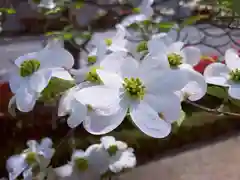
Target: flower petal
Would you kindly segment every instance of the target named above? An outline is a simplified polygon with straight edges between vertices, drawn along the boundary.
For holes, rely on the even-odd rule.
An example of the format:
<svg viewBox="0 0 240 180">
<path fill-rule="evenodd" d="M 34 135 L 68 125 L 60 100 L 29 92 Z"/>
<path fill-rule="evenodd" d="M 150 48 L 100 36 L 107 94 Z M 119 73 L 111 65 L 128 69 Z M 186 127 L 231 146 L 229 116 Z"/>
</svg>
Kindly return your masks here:
<svg viewBox="0 0 240 180">
<path fill-rule="evenodd" d="M 116 26 L 117 32 L 115 36 L 115 37 L 112 38 L 112 42 L 114 42 L 110 45 L 109 50 L 113 51 L 111 52 L 122 51 L 127 52 L 128 50 L 127 51 L 126 46 L 128 41 L 125 38 L 126 34 L 126 30 L 123 26 L 119 24 L 119 25 Z"/>
<path fill-rule="evenodd" d="M 232 98 L 240 100 L 240 85 L 238 84 L 232 84 L 234 85 L 230 85 L 228 92 L 229 94 Z"/>
<path fill-rule="evenodd" d="M 109 163 L 109 158 L 108 154 L 104 148 L 103 148 L 101 144 L 93 144 L 87 148 L 85 152 L 88 157 L 89 162 L 89 166 L 90 166 L 92 170 L 100 174 L 101 175 L 107 172 Z"/>
<path fill-rule="evenodd" d="M 234 49 L 228 49 L 225 53 L 225 62 L 228 68 L 232 70 L 239 68 L 240 68 L 240 57 L 238 56 L 238 52 Z"/>
<path fill-rule="evenodd" d="M 146 8 L 142 9 L 142 14 L 143 14 L 147 17 L 151 17 L 154 13 L 153 8 L 151 7 L 144 7 Z"/>
<path fill-rule="evenodd" d="M 103 111 L 102 113 L 106 115 L 110 115 L 115 113 L 119 110 L 120 106 L 119 102 L 120 102 L 119 92 L 118 90 L 109 88 L 105 86 L 91 86 L 93 87 L 89 87 L 82 89 L 76 93 L 75 98 L 80 102 L 86 105 L 91 105 L 94 109 L 96 108 Z"/>
<path fill-rule="evenodd" d="M 104 148 L 107 150 L 110 146 L 115 145 L 116 145 L 116 139 L 112 136 L 105 136 L 100 139 L 100 140 Z"/>
<path fill-rule="evenodd" d="M 100 63 L 100 67 L 105 70 L 107 71 L 114 72 L 119 72 L 120 70 L 120 68 L 125 61 L 126 56 L 126 52 L 114 52 L 106 56 L 105 57 Z"/>
<path fill-rule="evenodd" d="M 76 87 L 71 88 L 66 92 L 64 93 L 60 99 L 60 101 L 58 107 L 58 116 L 64 116 L 71 112 L 71 107 L 72 109 L 73 104 L 72 104 L 75 98 L 74 99 L 74 94 L 79 90 L 80 90 L 78 86 L 74 86 Z"/>
<path fill-rule="evenodd" d="M 213 63 L 209 65 L 205 68 L 204 75 L 205 79 L 207 83 L 222 86 L 227 87 L 228 85 L 228 75 L 230 71 L 227 66 L 221 63 Z"/>
<path fill-rule="evenodd" d="M 54 169 L 54 170 L 56 174 L 59 178 L 66 178 L 66 179 L 70 177 L 73 171 L 73 169 L 72 165 L 68 164 L 61 166 Z"/>
<path fill-rule="evenodd" d="M 122 86 L 123 80 L 119 75 L 115 73 L 109 72 L 102 70 L 97 70 L 97 73 L 99 76 L 104 85 L 110 88 L 121 88 Z"/>
<path fill-rule="evenodd" d="M 116 141 L 116 144 L 118 148 L 118 150 L 126 150 L 128 146 L 125 142 L 120 141 Z"/>
<path fill-rule="evenodd" d="M 201 58 L 201 52 L 199 48 L 193 47 L 187 46 L 189 47 L 185 47 L 182 51 L 184 55 L 184 61 L 186 62 L 183 62 L 189 64 L 193 66 L 199 63 Z"/>
<path fill-rule="evenodd" d="M 129 56 L 125 58 L 120 67 L 120 73 L 122 77 L 130 78 L 132 77 L 136 77 L 137 69 L 139 65 L 139 64 L 133 57 L 129 57 Z"/>
<path fill-rule="evenodd" d="M 85 119 L 87 114 L 87 107 L 81 103 L 75 101 L 73 106 L 72 109 L 71 115 L 69 117 L 67 121 L 67 123 L 70 128 L 74 128 L 81 124 Z"/>
<path fill-rule="evenodd" d="M 39 95 L 34 92 L 30 92 L 25 86 L 24 88 L 20 88 L 16 93 L 16 103 L 18 110 L 22 111 L 23 112 L 28 112 L 32 110 L 34 108 L 36 101 L 37 100 Z"/>
<path fill-rule="evenodd" d="M 70 159 L 75 160 L 77 158 L 86 158 L 87 157 L 86 153 L 82 150 L 75 150 L 72 154 L 72 158 Z"/>
<path fill-rule="evenodd" d="M 16 180 L 18 176 L 27 168 L 27 164 L 25 162 L 25 158 L 23 156 L 19 155 L 13 155 L 15 156 L 11 156 L 7 161 L 6 164 L 6 168 L 9 173 L 9 179 L 14 180 L 15 178 Z"/>
<path fill-rule="evenodd" d="M 26 144 L 27 144 L 28 147 L 30 152 L 37 152 L 38 148 L 38 144 L 39 145 L 37 141 L 35 140 L 28 140 Z"/>
<path fill-rule="evenodd" d="M 10 75 L 9 84 L 10 88 L 13 93 L 16 93 L 18 89 L 22 86 L 26 86 L 28 82 L 28 78 L 24 78 L 20 76 L 17 72 L 15 72 Z"/>
<path fill-rule="evenodd" d="M 63 67 L 68 69 L 72 68 L 72 67 L 74 63 L 74 59 L 72 55 L 67 51 L 63 48 L 58 46 L 53 46 L 49 47 L 47 46 L 37 54 L 37 61 L 38 59 L 41 63 L 41 68 L 59 67 Z"/>
<path fill-rule="evenodd" d="M 156 57 L 157 56 L 153 56 L 150 54 L 148 54 L 143 60 L 140 65 L 139 70 L 143 74 L 145 74 L 155 70 L 155 71 L 159 71 L 163 69 L 163 70 L 168 69 L 170 69 L 170 67 L 167 56 L 164 54 L 160 54 Z"/>
<path fill-rule="evenodd" d="M 167 50 L 167 45 L 166 45 L 164 40 L 166 40 L 167 35 L 164 33 L 160 33 L 162 34 L 154 35 L 151 40 L 148 41 L 148 50 L 150 54 L 154 56 L 158 56 L 160 54 L 164 54 Z"/>
<path fill-rule="evenodd" d="M 55 153 L 55 149 L 52 148 L 53 143 L 51 139 L 49 138 L 43 138 L 41 141 L 41 142 L 38 148 L 39 148 L 39 150 L 44 157 L 45 161 L 51 159 L 54 153 Z"/>
<path fill-rule="evenodd" d="M 53 143 L 51 139 L 47 137 L 45 138 L 44 138 L 41 140 L 40 147 L 44 149 L 47 148 L 52 147 Z"/>
<path fill-rule="evenodd" d="M 33 175 L 32 168 L 29 168 L 23 172 L 23 176 L 24 180 L 32 180 L 33 179 Z"/>
<path fill-rule="evenodd" d="M 71 110 L 74 105 L 74 101 L 76 101 L 75 98 L 75 93 L 76 93 L 80 90 L 85 87 L 91 87 L 92 85 L 93 84 L 86 82 L 84 82 L 80 84 L 76 86 L 75 86 L 64 93 L 60 99 L 60 101 L 58 107 L 58 116 L 64 116 L 71 112 Z"/>
<path fill-rule="evenodd" d="M 115 172 L 113 173 L 118 173 L 125 169 L 132 168 L 135 166 L 136 166 L 136 158 L 134 154 L 132 149 L 130 148 L 127 149 L 127 150 L 120 152 L 119 151 L 118 157 L 115 158 L 111 160 L 111 162 L 109 166 L 110 171 Z"/>
<path fill-rule="evenodd" d="M 179 41 L 172 43 L 168 48 L 168 53 L 173 53 L 182 54 L 180 53 L 184 45 L 184 43 Z"/>
<path fill-rule="evenodd" d="M 147 135 L 156 138 L 163 138 L 170 134 L 171 128 L 171 124 L 161 119 L 156 111 L 147 104 L 146 102 L 142 101 L 138 104 L 136 104 L 130 108 L 130 114 L 135 125 L 143 132 Z"/>
<path fill-rule="evenodd" d="M 115 114 L 108 116 L 99 115 L 99 114 L 94 112 L 90 113 L 90 115 L 83 123 L 84 128 L 90 133 L 96 135 L 105 134 L 110 132 L 117 128 L 122 122 L 127 112 L 127 108 L 123 109 L 121 107 Z"/>
<path fill-rule="evenodd" d="M 178 69 L 174 70 L 170 70 L 155 71 L 149 72 L 150 73 L 146 75 L 142 74 L 141 78 L 144 82 L 145 85 L 147 89 L 147 92 L 160 95 L 163 93 L 174 92 L 180 90 L 186 85 L 188 81 L 188 77 L 186 73 Z"/>
<path fill-rule="evenodd" d="M 139 5 L 140 11 L 140 13 L 145 15 L 147 17 L 151 17 L 154 13 L 154 12 L 151 6 L 152 5 L 154 0 L 146 0 L 142 1 L 142 2 L 140 6 Z"/>
<path fill-rule="evenodd" d="M 161 114 L 160 116 L 164 116 L 162 118 L 166 121 L 170 123 L 171 123 L 179 119 L 181 110 L 181 103 L 180 98 L 175 95 L 176 94 L 170 93 L 172 94 L 165 94 L 162 96 L 158 96 L 150 94 L 147 94 L 144 100 L 150 106 L 157 112 Z"/>
<path fill-rule="evenodd" d="M 34 91 L 38 92 L 39 93 L 43 91 L 47 86 L 52 76 L 52 71 L 48 69 L 44 69 L 40 70 L 36 72 L 31 76 L 29 80 L 30 88 Z"/>
<path fill-rule="evenodd" d="M 130 15 L 125 18 L 122 20 L 121 25 L 124 25 L 122 26 L 126 27 L 136 22 L 138 22 L 148 19 L 148 17 L 143 14 L 136 14 L 138 15 L 134 14 L 132 15 Z"/>
<path fill-rule="evenodd" d="M 19 57 L 15 60 L 15 63 L 19 68 L 23 62 L 26 61 L 34 59 L 38 60 L 38 57 L 39 53 L 37 52 L 30 52 L 32 53 L 28 53 L 24 55 Z"/>
<path fill-rule="evenodd" d="M 203 75 L 198 72 L 194 70 L 193 70 L 192 66 L 182 66 L 181 70 L 188 74 L 188 82 L 186 86 L 182 89 L 183 92 L 188 93 L 189 97 L 188 98 L 189 100 L 194 101 L 201 99 L 206 93 L 207 89 L 207 84 Z"/>
</svg>

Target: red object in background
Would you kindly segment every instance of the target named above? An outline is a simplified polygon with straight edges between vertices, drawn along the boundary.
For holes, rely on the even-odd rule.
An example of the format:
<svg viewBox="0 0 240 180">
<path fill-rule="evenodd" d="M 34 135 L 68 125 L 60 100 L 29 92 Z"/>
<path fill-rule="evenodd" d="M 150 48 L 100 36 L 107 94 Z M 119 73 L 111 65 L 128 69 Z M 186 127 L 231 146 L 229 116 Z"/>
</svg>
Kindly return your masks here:
<svg viewBox="0 0 240 180">
<path fill-rule="evenodd" d="M 212 56 L 204 56 L 202 57 L 200 62 L 195 66 L 194 65 L 194 70 L 195 70 L 201 73 L 202 74 L 203 74 L 206 67 L 210 64 L 218 61 L 218 57 L 219 56 L 214 55 Z M 225 61 L 219 61 L 220 62 L 224 64 L 225 64 Z"/>
<path fill-rule="evenodd" d="M 205 69 L 209 64 L 213 63 L 214 62 L 208 59 L 201 59 L 201 60 L 195 67 L 194 65 L 194 70 L 202 74 L 203 74 L 203 73 Z"/>
<path fill-rule="evenodd" d="M 198 71 L 199 73 L 203 74 L 203 73 L 205 69 L 208 65 L 217 61 L 218 60 L 218 56 L 203 56 L 200 61 L 195 67 L 194 65 L 194 70 Z"/>
<path fill-rule="evenodd" d="M 0 83 L 0 113 L 3 113 L 4 114 L 8 112 L 8 105 L 10 98 L 11 100 L 12 95 L 13 95 L 11 91 L 8 83 Z"/>
</svg>

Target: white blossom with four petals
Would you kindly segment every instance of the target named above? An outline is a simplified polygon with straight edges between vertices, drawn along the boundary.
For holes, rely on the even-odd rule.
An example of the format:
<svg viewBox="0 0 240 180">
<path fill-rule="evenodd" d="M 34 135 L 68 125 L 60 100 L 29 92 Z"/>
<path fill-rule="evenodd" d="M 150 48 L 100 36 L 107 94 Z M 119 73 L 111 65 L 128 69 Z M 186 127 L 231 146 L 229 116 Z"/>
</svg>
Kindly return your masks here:
<svg viewBox="0 0 240 180">
<path fill-rule="evenodd" d="M 191 46 L 184 47 L 184 43 L 179 41 L 175 42 L 171 39 L 170 35 L 165 33 L 161 33 L 153 36 L 151 40 L 148 41 L 148 46 L 149 56 L 145 62 L 148 66 L 153 67 L 153 65 L 155 69 L 165 69 L 180 70 L 186 73 L 186 86 L 181 90 L 176 92 L 177 96 L 178 94 L 182 100 L 187 99 L 194 101 L 201 99 L 206 93 L 207 89 L 207 85 L 203 76 L 192 68 L 200 62 L 201 54 L 200 50 L 198 48 Z"/>
<path fill-rule="evenodd" d="M 134 154 L 134 150 L 132 148 L 128 148 L 128 147 L 126 143 L 121 141 L 117 141 L 114 137 L 110 136 L 105 136 L 100 139 L 103 146 L 106 151 L 108 152 L 109 156 L 109 170 L 114 173 L 118 173 L 126 169 L 132 168 L 136 166 L 136 158 Z"/>
<path fill-rule="evenodd" d="M 228 93 L 231 97 L 236 99 L 240 99 L 240 58 L 237 51 L 233 49 L 228 49 L 225 54 L 225 64 L 221 63 L 213 63 L 207 66 L 204 72 L 204 76 L 206 80 L 207 83 L 224 87 L 228 88 Z"/>
<path fill-rule="evenodd" d="M 77 93 L 76 98 L 80 102 L 85 101 L 86 104 L 100 104 L 106 101 L 100 101 L 104 98 L 113 104 L 106 103 L 108 104 L 104 107 L 117 116 L 113 121 L 97 121 L 99 122 L 89 121 L 92 129 L 96 129 L 96 133 L 105 132 L 95 126 L 102 124 L 102 130 L 115 125 L 115 129 L 121 123 L 129 110 L 132 119 L 136 126 L 146 134 L 156 138 L 161 138 L 167 136 L 171 130 L 171 123 L 180 117 L 180 111 L 181 107 L 180 100 L 174 93 L 174 92 L 183 88 L 185 84 L 181 79 L 185 75 L 179 71 L 173 71 L 169 70 L 161 71 L 150 71 L 146 74 L 145 68 L 149 68 L 144 64 L 140 64 L 134 59 L 130 57 L 122 56 L 117 59 L 112 59 L 112 61 L 107 63 L 102 61 L 103 70 L 96 70 L 104 85 L 94 86 L 86 88 L 81 93 Z M 137 99 L 130 97 L 124 85 L 126 79 L 131 81 L 131 78 L 141 84 L 140 88 L 143 96 L 139 99 Z M 111 67 L 116 69 L 113 71 L 108 71 Z M 119 58 L 123 59 L 119 61 Z"/>
<path fill-rule="evenodd" d="M 89 146 L 86 150 L 87 151 L 79 150 L 75 150 L 72 155 L 71 161 L 69 163 L 65 165 L 55 169 L 55 171 L 60 180 L 80 180 L 78 179 L 85 180 L 93 179 L 96 180 L 100 179 L 101 175 L 108 171 L 108 165 L 109 165 L 108 161 L 108 157 L 107 153 L 103 148 L 101 144 L 94 144 Z"/>
<path fill-rule="evenodd" d="M 38 144 L 38 142 L 34 140 L 29 140 L 27 143 L 28 149 L 24 150 L 20 155 L 14 155 L 12 156 L 7 160 L 6 167 L 9 173 L 9 180 L 14 180 L 22 173 L 25 180 L 33 178 L 32 177 L 32 171 L 33 165 L 37 165 L 41 168 L 39 169 L 45 168 L 47 167 L 55 151 L 52 147 L 52 140 L 49 138 L 43 138 L 40 144 Z M 29 154 L 32 154 L 31 160 L 34 160 L 34 164 L 29 164 L 27 159 Z"/>
<path fill-rule="evenodd" d="M 23 112 L 28 112 L 32 110 L 38 98 L 40 97 L 41 93 L 47 86 L 52 77 L 55 77 L 66 80 L 73 80 L 72 76 L 64 69 L 70 69 L 73 65 L 74 61 L 72 55 L 67 51 L 59 46 L 55 46 L 47 45 L 46 47 L 38 52 L 34 52 L 26 54 L 20 57 L 15 60 L 16 68 L 12 71 L 10 76 L 9 83 L 11 90 L 15 95 L 16 99 L 16 104 L 18 109 Z M 25 75 L 21 75 L 21 69 L 24 63 L 29 63 L 26 70 L 28 71 L 32 68 L 33 71 Z M 36 60 L 38 64 L 39 63 L 37 67 L 35 67 Z"/>
</svg>

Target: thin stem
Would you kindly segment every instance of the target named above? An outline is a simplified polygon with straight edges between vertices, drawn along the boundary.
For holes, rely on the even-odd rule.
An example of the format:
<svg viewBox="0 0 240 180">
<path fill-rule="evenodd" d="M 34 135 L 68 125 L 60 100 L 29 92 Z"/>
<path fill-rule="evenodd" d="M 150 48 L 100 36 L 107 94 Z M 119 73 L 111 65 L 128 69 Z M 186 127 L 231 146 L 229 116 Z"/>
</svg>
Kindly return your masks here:
<svg viewBox="0 0 240 180">
<path fill-rule="evenodd" d="M 240 114 L 239 113 L 235 113 L 226 111 L 222 111 L 218 109 L 213 109 L 206 107 L 202 105 L 200 105 L 194 102 L 188 100 L 184 101 L 188 104 L 189 104 L 195 107 L 210 113 L 221 115 L 221 114 L 224 115 L 238 117 L 240 117 Z"/>
</svg>

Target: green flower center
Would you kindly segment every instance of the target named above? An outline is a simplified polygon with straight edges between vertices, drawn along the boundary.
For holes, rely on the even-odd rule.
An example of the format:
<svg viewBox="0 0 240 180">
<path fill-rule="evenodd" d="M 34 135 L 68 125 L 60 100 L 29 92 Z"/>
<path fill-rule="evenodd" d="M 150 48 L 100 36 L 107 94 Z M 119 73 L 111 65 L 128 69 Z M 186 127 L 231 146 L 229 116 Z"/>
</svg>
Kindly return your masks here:
<svg viewBox="0 0 240 180">
<path fill-rule="evenodd" d="M 147 41 L 141 41 L 137 46 L 136 50 L 138 51 L 136 52 L 140 52 L 147 51 L 148 50 Z"/>
<path fill-rule="evenodd" d="M 100 68 L 95 67 L 91 67 L 89 72 L 87 73 L 86 73 L 85 77 L 86 75 L 85 80 L 86 80 L 93 83 L 101 84 L 102 81 L 101 80 L 96 71 L 96 70 Z"/>
<path fill-rule="evenodd" d="M 36 161 L 37 157 L 37 154 L 34 152 L 29 152 L 26 156 L 25 161 L 26 161 L 28 165 L 32 165 L 32 164 L 36 163 L 37 159 Z"/>
<path fill-rule="evenodd" d="M 97 57 L 95 56 L 88 56 L 88 62 L 89 64 L 93 64 L 96 63 L 97 59 Z"/>
<path fill-rule="evenodd" d="M 230 76 L 230 80 L 231 80 L 238 83 L 240 82 L 240 69 L 234 69 L 236 70 L 232 70 L 229 74 Z"/>
<path fill-rule="evenodd" d="M 88 169 L 89 163 L 88 165 L 88 160 L 84 158 L 76 158 L 74 161 L 75 166 L 81 171 L 84 171 Z"/>
<path fill-rule="evenodd" d="M 112 45 L 112 40 L 110 38 L 106 38 L 108 39 L 105 39 L 105 44 L 108 46 Z"/>
<path fill-rule="evenodd" d="M 27 60 L 23 62 L 20 66 L 20 74 L 22 77 L 26 77 L 31 75 L 35 72 L 40 68 L 40 62 L 38 60 L 34 59 L 29 59 L 31 60 Z"/>
<path fill-rule="evenodd" d="M 140 8 L 134 8 L 131 10 L 135 13 L 140 13 L 141 9 L 140 11 Z"/>
<path fill-rule="evenodd" d="M 172 53 L 168 55 L 168 60 L 171 68 L 175 68 L 182 64 L 182 61 L 183 59 L 181 55 L 174 53 Z"/>
<path fill-rule="evenodd" d="M 111 145 L 107 150 L 110 156 L 114 156 L 118 150 L 118 147 L 115 145 Z"/>
<path fill-rule="evenodd" d="M 145 87 L 139 78 L 125 78 L 124 81 L 123 86 L 129 96 L 134 99 L 142 100 L 145 94 L 145 89 L 146 89 Z"/>
<path fill-rule="evenodd" d="M 86 105 L 88 112 L 92 112 L 94 110 L 92 106 L 88 104 L 89 105 Z"/>
</svg>

